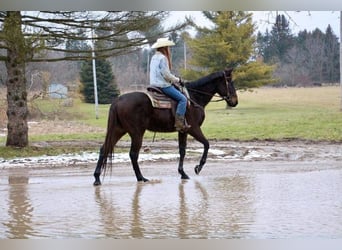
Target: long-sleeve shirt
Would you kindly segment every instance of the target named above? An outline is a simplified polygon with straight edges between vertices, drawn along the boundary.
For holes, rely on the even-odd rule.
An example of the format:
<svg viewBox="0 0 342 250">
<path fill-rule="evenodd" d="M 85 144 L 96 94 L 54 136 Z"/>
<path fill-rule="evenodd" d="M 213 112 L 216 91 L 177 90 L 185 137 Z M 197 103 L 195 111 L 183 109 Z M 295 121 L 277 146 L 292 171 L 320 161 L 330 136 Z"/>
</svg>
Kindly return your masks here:
<svg viewBox="0 0 342 250">
<path fill-rule="evenodd" d="M 150 85 L 163 88 L 171 85 L 171 83 L 180 81 L 179 80 L 179 78 L 173 75 L 170 71 L 168 64 L 167 58 L 161 52 L 157 51 L 153 56 L 151 59 L 150 66 Z"/>
</svg>

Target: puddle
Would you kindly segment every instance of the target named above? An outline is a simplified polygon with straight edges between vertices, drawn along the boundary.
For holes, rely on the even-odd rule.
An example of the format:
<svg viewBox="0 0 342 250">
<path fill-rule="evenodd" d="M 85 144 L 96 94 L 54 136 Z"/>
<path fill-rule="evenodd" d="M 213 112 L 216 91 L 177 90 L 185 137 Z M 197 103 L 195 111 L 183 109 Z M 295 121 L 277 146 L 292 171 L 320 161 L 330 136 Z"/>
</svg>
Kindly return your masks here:
<svg viewBox="0 0 342 250">
<path fill-rule="evenodd" d="M 145 176 L 153 181 L 149 183 L 137 183 L 131 166 L 127 163 L 113 168 L 112 176 L 106 176 L 102 186 L 93 188 L 93 165 L 88 165 L 50 169 L 36 169 L 10 168 L 2 170 L 0 181 L 0 206 L 2 213 L 0 220 L 0 238 L 43 238 L 62 239 L 79 238 L 94 239 L 103 238 L 126 239 L 168 239 L 172 238 L 193 239 L 325 239 L 342 238 L 342 169 L 338 161 L 328 161 L 324 164 L 312 162 L 266 161 L 224 162 L 220 160 L 213 162 L 209 161 L 198 177 L 192 172 L 196 162 L 185 162 L 185 169 L 192 179 L 183 182 L 177 174 L 177 162 L 142 162 L 141 168 Z"/>
</svg>

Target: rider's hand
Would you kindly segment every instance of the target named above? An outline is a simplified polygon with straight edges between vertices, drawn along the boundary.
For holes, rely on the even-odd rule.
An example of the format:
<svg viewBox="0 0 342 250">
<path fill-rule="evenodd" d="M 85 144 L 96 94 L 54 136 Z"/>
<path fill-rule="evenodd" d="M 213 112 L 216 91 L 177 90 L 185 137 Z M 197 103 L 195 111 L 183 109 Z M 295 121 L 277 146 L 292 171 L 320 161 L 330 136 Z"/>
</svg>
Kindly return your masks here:
<svg viewBox="0 0 342 250">
<path fill-rule="evenodd" d="M 182 87 L 184 87 L 184 83 L 180 77 L 179 78 L 179 85 Z"/>
</svg>

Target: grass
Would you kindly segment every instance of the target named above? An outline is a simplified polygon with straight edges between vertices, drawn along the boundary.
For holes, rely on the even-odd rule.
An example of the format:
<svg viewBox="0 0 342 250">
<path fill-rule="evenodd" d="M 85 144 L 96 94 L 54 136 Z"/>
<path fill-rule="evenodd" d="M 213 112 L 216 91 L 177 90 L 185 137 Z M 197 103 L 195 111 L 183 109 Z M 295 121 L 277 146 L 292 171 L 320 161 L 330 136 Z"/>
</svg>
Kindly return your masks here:
<svg viewBox="0 0 342 250">
<path fill-rule="evenodd" d="M 206 108 L 206 118 L 202 127 L 203 132 L 209 140 L 215 139 L 220 140 L 288 140 L 295 139 L 317 141 L 325 141 L 342 142 L 342 113 L 340 110 L 340 87 L 334 86 L 329 86 L 325 87 L 305 88 L 265 88 L 257 89 L 252 92 L 248 91 L 239 93 L 239 104 L 236 108 L 226 109 L 225 102 L 211 102 Z M 63 114 L 65 114 L 65 119 L 75 119 L 82 123 L 97 127 L 106 128 L 109 105 L 99 105 L 99 119 L 95 119 L 95 112 L 94 105 L 83 103 L 79 101 L 74 101 L 74 106 L 63 108 Z M 103 141 L 104 137 L 103 133 L 87 133 L 83 134 L 72 134 L 67 135 L 59 134 L 37 135 L 29 137 L 30 142 L 43 141 L 88 140 Z M 177 139 L 177 133 L 157 133 L 157 140 L 166 139 Z M 46 103 L 42 101 L 39 105 L 45 108 L 45 113 L 57 106 L 52 103 Z M 5 147 L 0 147 L 0 157 L 7 154 L 11 155 Z M 151 139 L 154 134 L 150 132 L 146 132 L 145 139 Z M 38 150 L 32 149 L 31 151 L 28 147 L 27 155 L 33 154 Z M 5 139 L 0 137 L 0 143 L 3 144 Z M 129 140 L 128 136 L 124 136 L 123 140 Z M 17 155 L 18 151 L 14 151 L 12 155 Z"/>
<path fill-rule="evenodd" d="M 320 88 L 288 88 L 284 89 L 274 88 L 268 88 L 258 89 L 253 92 L 244 92 L 239 94 L 239 104 L 237 108 L 226 110 L 223 103 L 219 108 L 217 104 L 211 103 L 207 109 L 207 116 L 203 128 L 203 132 L 210 138 L 238 140 L 271 140 L 300 139 L 316 141 L 322 140 L 327 141 L 342 141 L 342 113 L 339 106 L 340 102 L 340 91 L 339 87 L 322 87 Z"/>
</svg>

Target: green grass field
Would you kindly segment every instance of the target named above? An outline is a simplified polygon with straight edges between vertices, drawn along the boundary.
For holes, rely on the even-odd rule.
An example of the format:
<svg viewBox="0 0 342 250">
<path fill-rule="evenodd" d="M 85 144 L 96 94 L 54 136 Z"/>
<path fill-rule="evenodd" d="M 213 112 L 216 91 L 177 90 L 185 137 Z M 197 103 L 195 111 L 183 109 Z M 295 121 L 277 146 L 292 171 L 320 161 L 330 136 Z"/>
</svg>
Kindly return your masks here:
<svg viewBox="0 0 342 250">
<path fill-rule="evenodd" d="M 206 118 L 202 128 L 203 132 L 210 141 L 214 139 L 221 140 L 289 140 L 293 139 L 319 141 L 325 141 L 342 142 L 342 113 L 340 110 L 340 87 L 336 86 L 331 86 L 327 87 L 303 88 L 265 88 L 257 89 L 251 92 L 247 91 L 238 93 L 239 97 L 239 106 L 227 110 L 225 102 L 211 102 L 206 108 Z M 72 107 L 63 108 L 63 119 L 75 119 L 80 122 L 95 127 L 99 127 L 106 128 L 109 105 L 99 105 L 99 119 L 95 119 L 94 105 L 90 104 L 86 104 L 79 101 L 75 101 Z M 61 134 L 33 135 L 29 137 L 30 142 L 43 141 L 86 140 L 94 140 L 103 141 L 104 137 L 103 133 L 89 133 L 81 134 L 77 134 L 65 135 Z M 48 112 L 56 108 L 56 104 L 50 103 L 46 101 L 41 101 L 38 105 L 45 109 L 44 112 Z M 177 133 L 157 133 L 156 139 L 177 139 Z M 0 156 L 9 153 L 7 148 L 0 146 Z M 154 134 L 148 131 L 145 135 L 145 139 L 151 139 Z M 0 136 L 0 143 L 4 145 L 5 138 Z M 32 154 L 31 150 L 26 150 L 26 154 Z M 129 140 L 128 136 L 124 136 L 123 140 Z M 19 152 L 13 152 L 14 156 Z M 54 154 L 49 151 L 48 154 Z"/>
<path fill-rule="evenodd" d="M 240 140 L 263 140 L 268 139 L 272 140 L 295 139 L 337 141 L 342 141 L 342 113 L 340 110 L 340 87 L 321 87 L 319 88 L 266 88 L 258 89 L 253 92 L 244 92 L 239 94 L 239 105 L 233 109 L 226 110 L 224 104 L 219 104 L 211 103 L 207 108 L 207 116 L 203 128 L 204 133 L 210 138 Z"/>
</svg>

